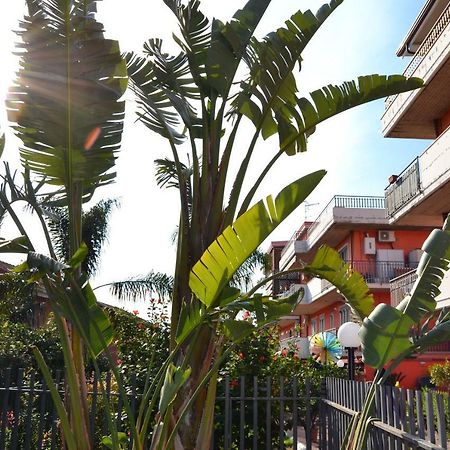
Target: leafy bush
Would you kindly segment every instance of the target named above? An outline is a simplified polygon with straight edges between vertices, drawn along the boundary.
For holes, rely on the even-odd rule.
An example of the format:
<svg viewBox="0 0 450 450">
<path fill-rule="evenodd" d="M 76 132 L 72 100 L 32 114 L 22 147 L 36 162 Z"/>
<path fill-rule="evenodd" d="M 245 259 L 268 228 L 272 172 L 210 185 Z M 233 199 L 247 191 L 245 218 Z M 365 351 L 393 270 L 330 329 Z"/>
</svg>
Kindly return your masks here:
<svg viewBox="0 0 450 450">
<path fill-rule="evenodd" d="M 445 390 L 445 391 L 449 390 L 450 382 L 450 363 L 447 359 L 444 363 L 438 363 L 434 364 L 429 367 L 429 371 L 431 379 L 432 384 L 436 386 L 440 390 Z"/>
<path fill-rule="evenodd" d="M 322 381 L 327 377 L 346 377 L 346 371 L 334 365 L 323 365 L 316 362 L 312 359 L 300 359 L 294 346 L 280 351 L 279 340 L 279 331 L 277 327 L 271 327 L 259 331 L 241 343 L 229 357 L 220 372 L 221 377 L 218 387 L 218 398 L 224 397 L 225 391 L 224 377 L 228 377 L 230 381 L 230 392 L 232 397 L 239 397 L 241 384 L 244 380 L 246 397 L 251 397 L 255 394 L 253 390 L 253 377 L 258 378 L 258 397 L 265 397 L 267 393 L 266 385 L 268 376 L 271 378 L 271 397 L 280 396 L 281 382 L 283 382 L 284 397 L 293 397 L 293 379 L 297 381 L 298 409 L 298 423 L 306 428 L 306 416 L 307 406 L 305 397 L 306 387 L 306 380 L 310 380 L 310 400 L 309 407 L 311 422 L 313 429 L 317 425 L 319 414 L 319 405 L 318 398 L 321 392 Z M 279 445 L 280 413 L 280 401 L 270 401 L 270 414 L 272 418 L 270 426 L 270 436 L 272 447 L 276 449 Z M 257 409 L 258 423 L 258 447 L 265 448 L 266 442 L 267 427 L 266 418 L 268 402 L 258 399 Z M 215 441 L 216 448 L 221 448 L 223 443 L 225 420 L 224 400 L 216 402 L 215 419 Z M 245 401 L 245 427 L 244 432 L 245 448 L 253 448 L 253 401 Z M 232 416 L 232 434 L 236 441 L 239 432 L 240 414 L 240 401 L 236 399 L 232 404 L 231 412 Z M 292 427 L 292 401 L 285 402 L 284 427 L 285 432 Z"/>
</svg>

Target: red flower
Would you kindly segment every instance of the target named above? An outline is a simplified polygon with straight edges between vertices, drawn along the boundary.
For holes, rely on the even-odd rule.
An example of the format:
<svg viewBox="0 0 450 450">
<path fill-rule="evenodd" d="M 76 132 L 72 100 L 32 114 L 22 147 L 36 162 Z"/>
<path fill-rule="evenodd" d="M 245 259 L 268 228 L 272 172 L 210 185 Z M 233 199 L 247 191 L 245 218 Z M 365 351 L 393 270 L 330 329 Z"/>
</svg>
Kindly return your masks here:
<svg viewBox="0 0 450 450">
<path fill-rule="evenodd" d="M 238 386 L 239 384 L 237 380 L 231 380 L 230 384 L 231 388 L 239 387 Z"/>
<path fill-rule="evenodd" d="M 281 356 L 282 356 L 284 357 L 288 355 L 288 351 L 287 349 L 283 349 L 281 352 Z"/>
<path fill-rule="evenodd" d="M 296 353 L 294 353 L 293 356 L 294 358 L 299 359 L 299 355 Z"/>
<path fill-rule="evenodd" d="M 243 320 L 247 320 L 250 316 L 250 312 L 249 311 L 245 311 L 243 314 L 242 318 Z"/>
<path fill-rule="evenodd" d="M 242 360 L 244 359 L 244 356 L 243 352 L 239 352 L 239 359 Z"/>
<path fill-rule="evenodd" d="M 138 315 L 139 314 L 139 310 L 134 310 L 132 311 L 134 315 Z"/>
<path fill-rule="evenodd" d="M 117 364 L 118 366 L 122 365 L 123 361 L 121 359 L 117 359 Z"/>
</svg>

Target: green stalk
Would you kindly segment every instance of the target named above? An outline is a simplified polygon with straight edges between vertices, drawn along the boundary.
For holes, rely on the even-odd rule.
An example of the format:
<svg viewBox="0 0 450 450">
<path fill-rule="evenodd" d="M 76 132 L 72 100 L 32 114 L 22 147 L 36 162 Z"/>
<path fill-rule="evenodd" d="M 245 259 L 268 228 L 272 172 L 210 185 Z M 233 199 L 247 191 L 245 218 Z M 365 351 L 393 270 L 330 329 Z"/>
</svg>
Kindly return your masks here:
<svg viewBox="0 0 450 450">
<path fill-rule="evenodd" d="M 257 190 L 264 179 L 270 170 L 279 158 L 283 155 L 284 151 L 279 150 L 263 170 L 243 201 L 237 216 L 238 217 L 247 211 L 252 200 Z"/>
<path fill-rule="evenodd" d="M 54 308 L 54 315 L 59 334 L 65 362 L 65 371 L 69 388 L 70 412 L 70 417 L 73 427 L 74 434 L 77 445 L 77 449 L 90 448 L 90 442 L 88 430 L 83 409 L 83 405 L 82 392 L 80 392 L 80 387 L 78 375 L 71 348 L 69 342 L 68 331 L 58 311 Z"/>
<path fill-rule="evenodd" d="M 232 344 L 215 362 L 212 367 L 197 386 L 195 390 L 183 409 L 173 429 L 165 446 L 165 450 L 169 450 L 175 439 L 178 430 L 182 422 L 190 409 L 203 389 L 206 385 L 211 377 L 218 371 L 223 361 L 230 352 L 234 347 Z M 167 421 L 167 413 L 165 418 Z"/>
<path fill-rule="evenodd" d="M 33 347 L 32 350 L 38 365 L 43 375 L 59 417 L 64 436 L 65 442 L 67 444 L 68 450 L 79 450 L 75 441 L 74 434 L 71 429 L 69 419 L 63 403 L 59 394 L 54 384 L 54 381 L 51 375 L 48 367 L 43 358 L 41 353 L 37 347 Z"/>
</svg>

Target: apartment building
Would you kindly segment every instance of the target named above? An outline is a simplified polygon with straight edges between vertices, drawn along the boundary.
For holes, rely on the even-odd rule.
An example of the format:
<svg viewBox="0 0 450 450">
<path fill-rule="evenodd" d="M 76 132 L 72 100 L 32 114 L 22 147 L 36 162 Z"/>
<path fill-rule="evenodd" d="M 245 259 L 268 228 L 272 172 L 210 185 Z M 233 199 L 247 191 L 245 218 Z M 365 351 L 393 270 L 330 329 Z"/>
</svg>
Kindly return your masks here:
<svg viewBox="0 0 450 450">
<path fill-rule="evenodd" d="M 325 244 L 337 250 L 344 261 L 363 275 L 377 302 L 390 302 L 390 281 L 410 271 L 417 266 L 421 253 L 420 247 L 431 230 L 430 226 L 418 226 L 400 227 L 389 223 L 384 197 L 350 196 L 335 195 L 314 221 L 303 223 L 288 241 L 273 242 L 268 251 L 272 263 L 271 270 L 276 273 L 297 267 L 304 262 L 310 262 L 321 245 Z M 290 274 L 273 281 L 269 288 L 276 295 L 288 295 L 301 289 L 303 293 L 303 298 L 291 316 L 283 318 L 280 322 L 282 346 L 287 346 L 290 341 L 304 348 L 308 345 L 305 339 L 320 331 L 336 331 L 342 323 L 351 320 L 351 311 L 339 291 L 327 281 L 301 274 Z"/>
</svg>

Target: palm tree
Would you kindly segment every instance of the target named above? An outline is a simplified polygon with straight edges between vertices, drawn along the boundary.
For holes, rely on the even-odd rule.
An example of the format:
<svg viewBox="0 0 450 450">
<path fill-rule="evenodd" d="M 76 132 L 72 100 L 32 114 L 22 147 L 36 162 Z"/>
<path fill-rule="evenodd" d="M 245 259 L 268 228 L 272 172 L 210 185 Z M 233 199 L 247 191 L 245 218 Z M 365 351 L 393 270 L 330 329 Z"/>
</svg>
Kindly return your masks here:
<svg viewBox="0 0 450 450">
<path fill-rule="evenodd" d="M 66 378 L 69 388 L 68 414 L 64 409 L 57 392 L 53 392 L 64 433 L 67 449 L 90 449 L 86 379 L 84 373 L 84 344 L 90 356 L 95 357 L 112 340 L 112 329 L 107 317 L 98 306 L 82 264 L 88 253 L 87 248 L 82 242 L 82 204 L 90 200 L 97 188 L 111 182 L 115 175 L 112 171 L 120 144 L 124 114 L 124 101 L 119 101 L 127 86 L 126 66 L 116 41 L 104 38 L 102 25 L 95 20 L 96 0 L 27 0 L 28 14 L 21 23 L 19 50 L 21 65 L 8 100 L 9 117 L 21 142 L 20 154 L 26 175 L 23 187 L 19 188 L 42 224 L 48 246 L 48 255 L 37 254 L 29 237 L 19 218 L 11 207 L 17 189 L 9 183 L 1 193 L 2 206 L 13 220 L 22 236 L 12 242 L 2 244 L 3 251 L 14 248 L 27 254 L 27 260 L 20 268 L 33 271 L 33 281 L 40 280 L 46 288 L 61 336 L 66 363 Z M 64 248 L 64 260 L 59 260 L 46 225 L 42 203 L 65 210 L 68 244 Z M 42 356 L 36 349 L 35 354 L 49 386 L 53 385 Z M 36 178 L 40 193 L 37 199 L 28 172 Z"/>
<path fill-rule="evenodd" d="M 108 232 L 108 221 L 113 208 L 118 205 L 117 200 L 111 199 L 100 201 L 86 211 L 82 211 L 82 225 L 81 240 L 85 243 L 89 250 L 88 254 L 81 264 L 82 271 L 91 277 L 97 272 L 100 262 L 100 258 L 103 246 L 107 240 Z M 70 258 L 68 237 L 69 235 L 69 220 L 67 208 L 46 208 L 43 204 L 47 216 L 53 244 L 60 260 L 68 262 Z"/>
<path fill-rule="evenodd" d="M 180 49 L 177 55 L 166 54 L 161 39 L 150 39 L 144 45 L 144 55 L 127 54 L 130 83 L 139 104 L 139 121 L 166 139 L 173 158 L 160 163 L 159 179 L 170 179 L 179 192 L 180 212 L 177 243 L 177 255 L 172 298 L 171 345 L 174 355 L 162 390 L 158 423 L 154 434 L 155 448 L 203 448 L 210 441 L 217 369 L 226 336 L 238 341 L 245 333 L 244 325 L 235 320 L 238 309 L 247 308 L 256 314 L 258 324 L 262 325 L 292 310 L 294 303 L 280 305 L 274 300 L 249 293 L 245 295 L 230 285 L 233 276 L 244 262 L 282 221 L 304 200 L 325 175 L 324 170 L 309 174 L 289 185 L 274 199 L 270 196 L 250 207 L 259 186 L 283 154 L 294 155 L 307 149 L 308 139 L 319 123 L 347 109 L 385 96 L 419 87 L 422 81 L 398 76 L 368 75 L 340 85 L 329 85 L 311 93 L 308 98 L 299 96 L 295 74 L 301 68 L 302 52 L 323 23 L 344 0 L 334 0 L 319 9 L 317 13 L 299 11 L 286 21 L 284 26 L 260 40 L 254 37 L 254 32 L 271 0 L 249 0 L 227 24 L 215 19 L 211 21 L 201 12 L 199 0 L 164 0 L 179 22 L 179 35 L 174 38 Z M 260 137 L 266 139 L 277 134 L 279 141 L 270 161 L 260 173 L 254 185 L 245 193 L 242 188 Z M 246 118 L 255 126 L 247 149 L 235 145 L 237 136 Z M 231 156 L 238 157 L 242 164 L 236 174 L 229 169 Z M 243 82 L 237 72 L 242 66 L 247 70 Z M 232 186 L 230 196 L 226 199 L 226 186 Z M 166 399 L 167 392 L 176 392 Z"/>
</svg>

